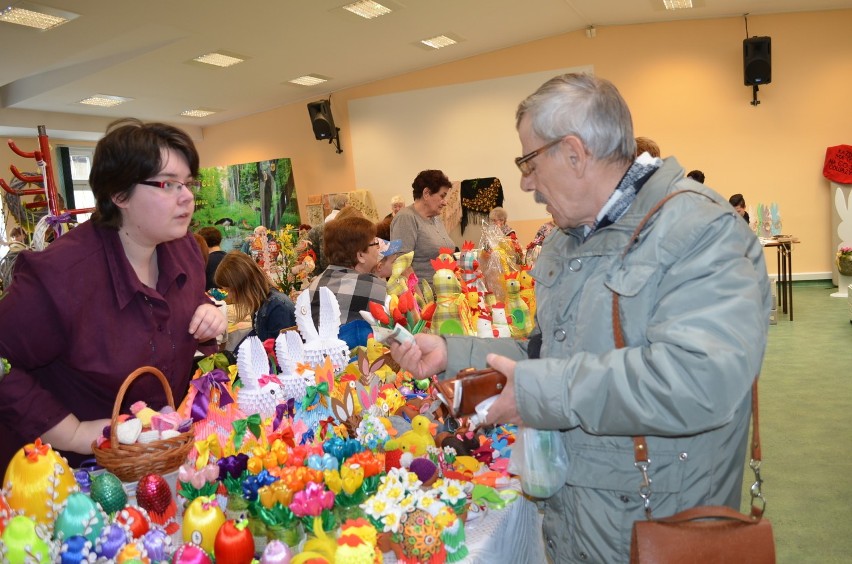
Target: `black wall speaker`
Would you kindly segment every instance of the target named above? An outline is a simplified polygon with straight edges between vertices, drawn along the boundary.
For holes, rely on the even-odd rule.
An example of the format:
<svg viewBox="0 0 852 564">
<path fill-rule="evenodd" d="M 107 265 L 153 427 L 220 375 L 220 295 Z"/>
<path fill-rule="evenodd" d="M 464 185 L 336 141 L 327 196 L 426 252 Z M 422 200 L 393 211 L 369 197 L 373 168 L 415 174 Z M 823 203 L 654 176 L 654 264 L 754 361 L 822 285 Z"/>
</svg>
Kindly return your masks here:
<svg viewBox="0 0 852 564">
<path fill-rule="evenodd" d="M 745 85 L 756 85 L 769 84 L 771 81 L 771 38 L 767 36 L 757 36 L 749 38 L 743 40 L 743 46 L 744 81 Z"/>
<path fill-rule="evenodd" d="M 331 140 L 337 137 L 337 130 L 335 126 L 331 111 L 330 100 L 321 100 L 316 102 L 312 102 L 307 105 L 311 121 L 314 134 L 317 140 Z"/>
</svg>

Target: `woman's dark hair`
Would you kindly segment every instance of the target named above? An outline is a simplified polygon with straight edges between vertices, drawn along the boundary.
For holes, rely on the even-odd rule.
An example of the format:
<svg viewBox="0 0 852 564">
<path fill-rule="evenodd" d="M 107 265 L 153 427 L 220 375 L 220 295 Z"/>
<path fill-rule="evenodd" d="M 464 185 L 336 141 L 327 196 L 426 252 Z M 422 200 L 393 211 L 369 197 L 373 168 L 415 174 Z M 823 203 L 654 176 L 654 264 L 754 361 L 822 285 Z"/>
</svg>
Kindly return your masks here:
<svg viewBox="0 0 852 564">
<path fill-rule="evenodd" d="M 220 245 L 222 240 L 222 235 L 218 228 L 212 226 L 208 226 L 202 228 L 198 230 L 198 234 L 203 237 L 209 247 L 214 247 Z"/>
<path fill-rule="evenodd" d="M 325 224 L 323 239 L 323 252 L 329 264 L 351 268 L 357 264 L 357 253 L 366 251 L 371 243 L 376 239 L 376 225 L 371 221 L 363 217 L 348 217 L 343 219 L 335 219 Z"/>
<path fill-rule="evenodd" d="M 690 178 L 696 181 L 703 184 L 705 180 L 705 176 L 703 172 L 699 170 L 692 170 L 685 175 Z"/>
<path fill-rule="evenodd" d="M 208 260 L 209 252 L 209 247 L 204 237 L 198 233 L 193 233 L 193 237 L 198 245 L 204 260 L 206 266 Z"/>
<path fill-rule="evenodd" d="M 392 222 L 393 216 L 389 217 L 386 217 L 376 224 L 376 236 L 386 240 L 390 240 L 390 226 Z"/>
<path fill-rule="evenodd" d="M 117 229 L 121 228 L 122 218 L 120 210 L 113 201 L 114 197 L 121 201 L 129 199 L 137 183 L 157 175 L 163 168 L 163 151 L 171 149 L 184 156 L 193 178 L 197 177 L 199 166 L 199 156 L 192 140 L 185 132 L 173 126 L 162 123 L 145 123 L 133 117 L 114 121 L 108 126 L 106 135 L 99 141 L 95 149 L 89 182 L 95 198 L 95 211 L 90 219 L 99 225 Z"/>
<path fill-rule="evenodd" d="M 745 207 L 745 201 L 743 195 L 738 193 L 733 195 L 729 198 L 729 202 L 732 207 L 740 206 Z"/>
<path fill-rule="evenodd" d="M 412 184 L 413 189 L 412 193 L 415 200 L 422 198 L 424 190 L 428 188 L 431 194 L 438 193 L 442 187 L 450 188 L 452 185 L 447 176 L 441 170 L 424 170 L 417 175 Z"/>
</svg>

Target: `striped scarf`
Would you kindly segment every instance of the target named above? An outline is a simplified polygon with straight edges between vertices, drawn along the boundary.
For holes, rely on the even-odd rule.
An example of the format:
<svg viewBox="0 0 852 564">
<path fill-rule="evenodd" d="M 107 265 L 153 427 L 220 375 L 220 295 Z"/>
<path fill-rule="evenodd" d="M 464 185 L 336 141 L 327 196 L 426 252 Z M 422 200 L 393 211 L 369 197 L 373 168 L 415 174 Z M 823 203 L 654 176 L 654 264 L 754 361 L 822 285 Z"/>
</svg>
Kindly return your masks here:
<svg viewBox="0 0 852 564">
<path fill-rule="evenodd" d="M 637 196 L 641 188 L 663 163 L 661 159 L 651 157 L 643 152 L 626 172 L 608 200 L 599 213 L 593 226 L 587 228 L 585 235 L 586 238 L 599 229 L 614 223 L 624 215 Z"/>
</svg>

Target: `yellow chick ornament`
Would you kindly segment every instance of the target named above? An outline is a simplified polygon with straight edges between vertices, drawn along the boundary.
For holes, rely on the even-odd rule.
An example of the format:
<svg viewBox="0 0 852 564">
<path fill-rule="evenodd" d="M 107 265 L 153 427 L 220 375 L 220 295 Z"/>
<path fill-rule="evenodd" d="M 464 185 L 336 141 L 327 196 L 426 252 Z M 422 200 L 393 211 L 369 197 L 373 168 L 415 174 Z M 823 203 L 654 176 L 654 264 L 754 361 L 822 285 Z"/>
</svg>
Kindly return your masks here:
<svg viewBox="0 0 852 564">
<path fill-rule="evenodd" d="M 404 452 L 409 452 L 415 456 L 425 455 L 428 446 L 435 447 L 435 441 L 431 431 L 431 421 L 426 417 L 422 415 L 417 415 L 411 420 L 412 429 L 393 439 L 386 444 L 386 450 L 395 450 L 400 449 Z"/>
</svg>

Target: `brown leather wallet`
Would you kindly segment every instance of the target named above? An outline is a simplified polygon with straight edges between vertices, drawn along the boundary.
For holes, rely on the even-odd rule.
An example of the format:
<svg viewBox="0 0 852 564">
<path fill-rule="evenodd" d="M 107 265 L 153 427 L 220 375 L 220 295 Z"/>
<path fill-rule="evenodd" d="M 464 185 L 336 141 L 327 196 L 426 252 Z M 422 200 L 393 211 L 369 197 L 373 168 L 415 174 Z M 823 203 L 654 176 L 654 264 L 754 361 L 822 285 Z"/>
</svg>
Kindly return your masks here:
<svg viewBox="0 0 852 564">
<path fill-rule="evenodd" d="M 439 399 L 447 405 L 452 416 L 457 418 L 473 415 L 478 404 L 489 398 L 500 394 L 506 385 L 506 375 L 491 368 L 482 369 L 468 368 L 460 371 L 454 378 L 436 381 L 434 385 L 437 390 Z"/>
</svg>

